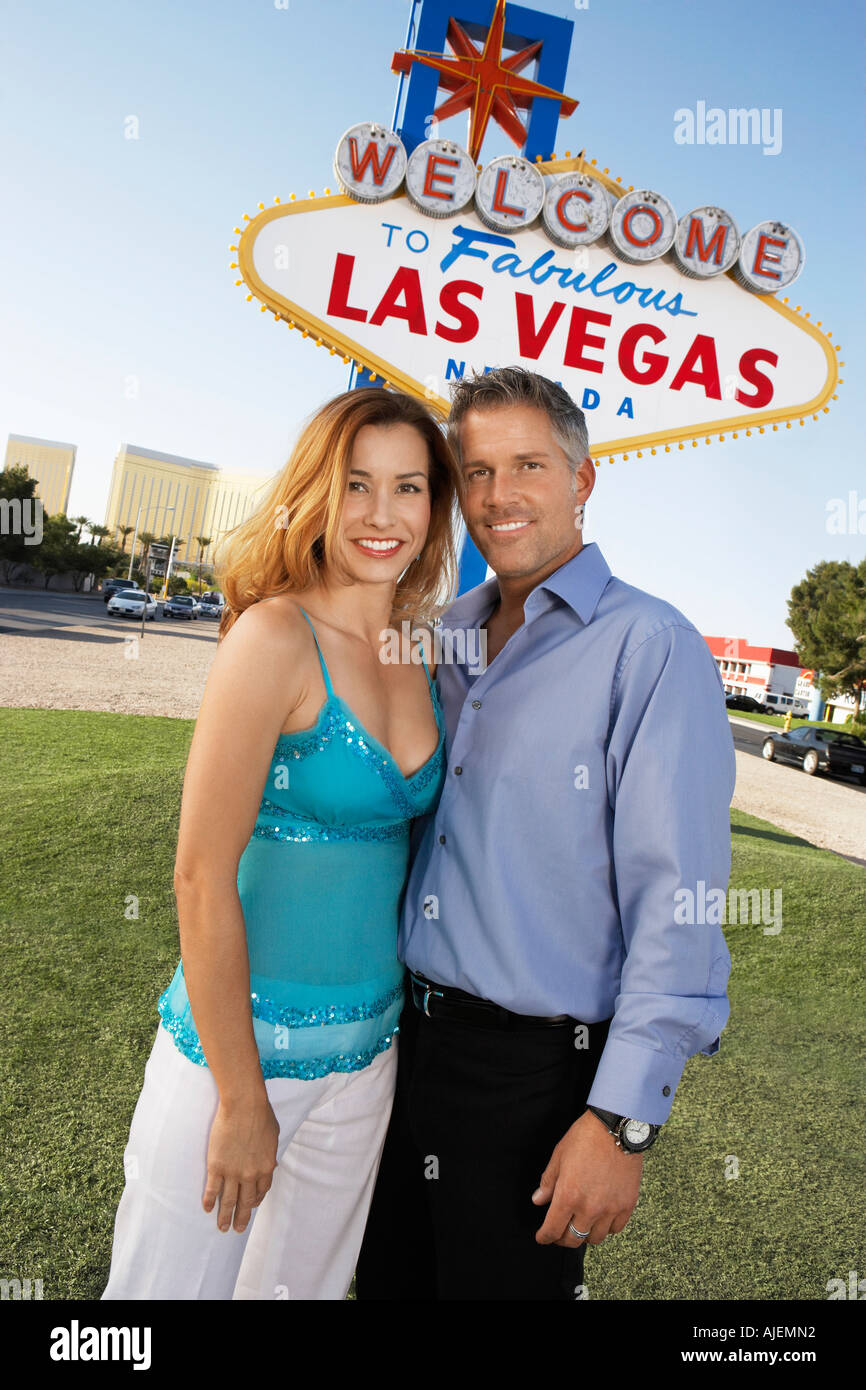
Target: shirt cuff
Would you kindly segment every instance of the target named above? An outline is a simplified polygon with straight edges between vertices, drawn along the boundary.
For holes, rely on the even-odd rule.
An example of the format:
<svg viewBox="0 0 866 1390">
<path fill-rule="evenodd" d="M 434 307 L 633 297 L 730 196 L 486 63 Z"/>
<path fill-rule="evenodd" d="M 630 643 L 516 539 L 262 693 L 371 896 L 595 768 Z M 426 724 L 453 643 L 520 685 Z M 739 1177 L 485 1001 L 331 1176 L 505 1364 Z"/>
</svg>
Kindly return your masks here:
<svg viewBox="0 0 866 1390">
<path fill-rule="evenodd" d="M 642 1047 L 614 1038 L 608 1038 L 601 1056 L 587 1103 L 623 1116 L 654 1124 L 662 1124 L 669 1118 L 675 1091 L 684 1070 L 686 1058 L 675 1058 L 666 1053 Z"/>
</svg>

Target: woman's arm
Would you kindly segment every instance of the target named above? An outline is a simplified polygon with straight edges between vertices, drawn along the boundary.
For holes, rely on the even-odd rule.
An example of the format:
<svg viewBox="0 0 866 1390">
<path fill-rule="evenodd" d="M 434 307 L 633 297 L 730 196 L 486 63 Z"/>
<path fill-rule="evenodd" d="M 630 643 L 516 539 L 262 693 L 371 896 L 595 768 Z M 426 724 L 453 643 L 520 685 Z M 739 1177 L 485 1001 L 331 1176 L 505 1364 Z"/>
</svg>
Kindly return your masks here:
<svg viewBox="0 0 866 1390">
<path fill-rule="evenodd" d="M 269 1104 L 252 1025 L 249 970 L 245 922 L 236 884 L 239 860 L 250 839 L 279 731 L 299 699 L 299 635 L 295 621 L 282 605 L 256 604 L 242 614 L 218 647 L 207 682 L 189 754 L 184 783 L 174 877 L 184 974 L 196 1029 L 219 1092 L 219 1109 L 211 1131 L 204 1206 L 209 1212 L 220 1194 L 219 1229 L 228 1230 L 236 1203 L 235 1230 L 244 1230 L 251 1210 L 268 1191 L 276 1158 L 277 1125 Z"/>
</svg>

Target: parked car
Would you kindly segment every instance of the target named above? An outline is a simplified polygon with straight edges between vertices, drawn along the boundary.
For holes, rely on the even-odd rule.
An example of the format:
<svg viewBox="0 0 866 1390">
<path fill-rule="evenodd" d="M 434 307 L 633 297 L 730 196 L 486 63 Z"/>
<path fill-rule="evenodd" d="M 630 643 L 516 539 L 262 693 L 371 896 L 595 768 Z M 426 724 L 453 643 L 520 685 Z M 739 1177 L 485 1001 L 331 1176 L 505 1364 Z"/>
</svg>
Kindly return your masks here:
<svg viewBox="0 0 866 1390">
<path fill-rule="evenodd" d="M 194 619 L 199 618 L 199 606 L 195 598 L 190 595 L 177 595 L 163 604 L 163 613 L 164 617 Z"/>
<path fill-rule="evenodd" d="M 113 577 L 108 579 L 103 582 L 102 590 L 104 602 L 107 605 L 113 595 L 122 590 L 134 590 L 143 593 L 136 581 L 126 578 L 117 578 Z"/>
<path fill-rule="evenodd" d="M 221 619 L 225 604 L 222 596 L 212 594 L 204 594 L 199 601 L 199 609 L 202 617 Z"/>
<path fill-rule="evenodd" d="M 833 776 L 847 776 L 857 778 L 862 785 L 866 785 L 866 743 L 855 735 L 807 726 L 801 726 L 787 733 L 777 732 L 763 741 L 762 752 L 765 759 L 797 762 L 807 774 L 813 775 L 820 771 Z"/>
<path fill-rule="evenodd" d="M 730 710 L 736 710 L 752 712 L 766 712 L 762 703 L 753 697 L 746 695 L 731 694 L 726 697 L 726 707 Z"/>
<path fill-rule="evenodd" d="M 135 590 L 125 589 L 110 597 L 107 607 L 107 615 L 112 616 L 131 616 L 141 618 L 146 605 L 147 621 L 153 621 L 157 612 L 157 603 L 152 597 L 145 594 L 143 590 Z"/>
<path fill-rule="evenodd" d="M 765 707 L 767 712 L 785 714 L 790 710 L 795 717 L 805 717 L 808 712 L 808 707 L 805 701 L 797 697 L 787 694 L 783 694 L 767 691 L 764 698 Z"/>
</svg>

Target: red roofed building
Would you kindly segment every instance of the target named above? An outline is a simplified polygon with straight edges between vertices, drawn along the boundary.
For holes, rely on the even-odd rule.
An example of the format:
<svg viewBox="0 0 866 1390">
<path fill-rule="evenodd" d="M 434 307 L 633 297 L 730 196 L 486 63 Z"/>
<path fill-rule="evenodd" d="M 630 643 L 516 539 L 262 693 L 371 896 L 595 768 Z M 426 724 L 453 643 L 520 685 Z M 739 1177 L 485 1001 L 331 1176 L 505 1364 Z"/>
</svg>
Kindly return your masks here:
<svg viewBox="0 0 866 1390">
<path fill-rule="evenodd" d="M 792 712 L 810 719 L 842 724 L 849 720 L 854 712 L 855 703 L 852 695 L 837 695 L 825 702 L 815 684 L 815 671 L 802 667 L 796 652 L 772 647 L 753 647 L 743 638 L 704 637 L 719 668 L 726 695 L 737 694 L 749 695 L 780 713 Z M 866 686 L 861 692 L 860 717 L 866 714 Z"/>
<path fill-rule="evenodd" d="M 704 637 L 719 668 L 726 694 L 745 694 L 764 702 L 768 693 L 788 698 L 783 703 L 786 708 L 799 692 L 795 688 L 803 668 L 795 651 L 767 646 L 751 646 L 744 638 Z"/>
</svg>

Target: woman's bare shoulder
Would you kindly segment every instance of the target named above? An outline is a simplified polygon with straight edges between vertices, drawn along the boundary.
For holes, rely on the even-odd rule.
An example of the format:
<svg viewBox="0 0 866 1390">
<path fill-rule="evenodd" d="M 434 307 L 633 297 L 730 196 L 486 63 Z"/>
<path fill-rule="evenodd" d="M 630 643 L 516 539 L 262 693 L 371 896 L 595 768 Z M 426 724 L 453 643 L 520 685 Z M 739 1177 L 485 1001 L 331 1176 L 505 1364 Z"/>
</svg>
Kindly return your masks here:
<svg viewBox="0 0 866 1390">
<path fill-rule="evenodd" d="M 254 602 L 241 613 L 223 640 L 225 644 L 234 639 L 234 647 L 248 649 L 262 643 L 271 648 L 278 647 L 295 658 L 306 645 L 311 631 L 295 597 L 288 595 L 278 595 Z"/>
</svg>

